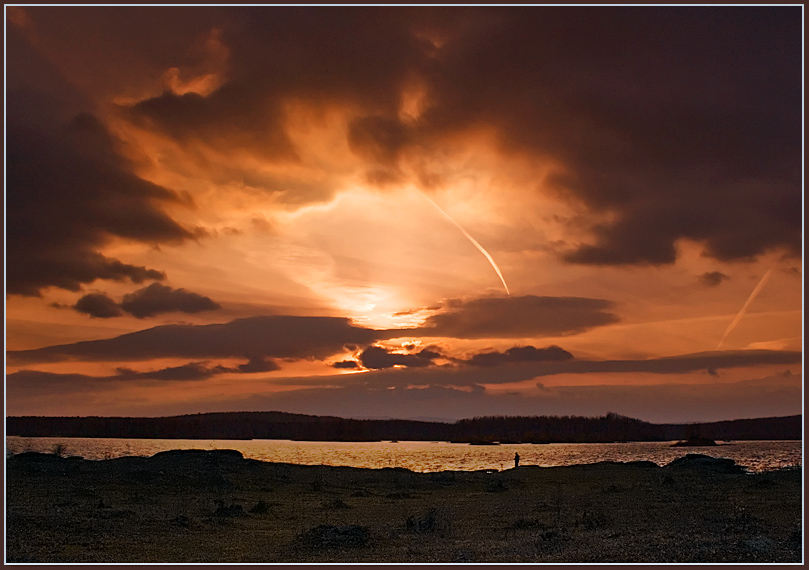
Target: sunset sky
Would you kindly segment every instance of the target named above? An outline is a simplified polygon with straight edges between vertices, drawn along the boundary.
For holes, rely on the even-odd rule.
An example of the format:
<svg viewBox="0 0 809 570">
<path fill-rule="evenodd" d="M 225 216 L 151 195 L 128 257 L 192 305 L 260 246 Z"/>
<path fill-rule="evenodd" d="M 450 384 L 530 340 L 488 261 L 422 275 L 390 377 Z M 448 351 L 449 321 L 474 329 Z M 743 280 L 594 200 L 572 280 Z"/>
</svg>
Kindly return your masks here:
<svg viewBox="0 0 809 570">
<path fill-rule="evenodd" d="M 691 422 L 802 413 L 803 103 L 803 7 L 48 7 L 6 7 L 6 415 L 158 416 L 214 411 L 281 411 L 366 418 L 454 419 L 485 415 L 601 415 L 612 412 L 656 422 Z"/>
</svg>

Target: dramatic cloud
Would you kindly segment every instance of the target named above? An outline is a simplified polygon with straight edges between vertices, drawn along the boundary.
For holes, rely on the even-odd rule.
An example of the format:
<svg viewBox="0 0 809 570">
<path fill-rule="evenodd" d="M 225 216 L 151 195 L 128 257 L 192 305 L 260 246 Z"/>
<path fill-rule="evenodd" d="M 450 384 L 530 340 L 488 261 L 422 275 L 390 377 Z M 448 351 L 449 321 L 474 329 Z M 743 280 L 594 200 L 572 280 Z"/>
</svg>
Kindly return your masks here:
<svg viewBox="0 0 809 570">
<path fill-rule="evenodd" d="M 522 346 L 508 349 L 504 352 L 489 352 L 476 354 L 466 361 L 469 364 L 475 366 L 485 366 L 489 367 L 511 362 L 529 362 L 562 361 L 573 359 L 572 354 L 557 346 L 551 346 L 539 349 L 532 346 Z"/>
<path fill-rule="evenodd" d="M 729 276 L 721 272 L 717 271 L 707 272 L 702 275 L 700 279 L 701 283 L 706 286 L 710 287 L 714 287 L 719 285 L 725 280 L 729 279 Z"/>
<path fill-rule="evenodd" d="M 349 417 L 445 418 L 452 420 L 479 415 L 601 415 L 609 411 L 653 421 L 702 421 L 797 414 L 801 412 L 802 376 L 787 372 L 766 378 L 730 383 L 679 384 L 675 381 L 663 384 L 645 385 L 545 386 L 537 383 L 537 395 L 494 395 L 480 385 L 529 380 L 541 372 L 540 367 L 550 363 L 523 363 L 496 367 L 466 367 L 466 374 L 458 374 L 459 367 L 398 368 L 339 376 L 277 379 L 285 384 L 307 386 L 293 391 L 196 402 L 199 411 L 274 410 Z M 82 398 L 88 392 L 117 389 L 126 381 L 155 379 L 161 375 L 166 382 L 200 380 L 230 369 L 208 366 L 204 363 L 191 363 L 183 366 L 148 372 L 136 372 L 121 368 L 115 376 L 101 377 L 22 370 L 7 376 L 7 393 L 14 401 L 13 415 L 25 414 L 27 400 L 41 397 L 43 392 L 64 398 L 74 394 Z M 595 373 L 601 370 L 616 372 L 648 371 L 663 374 L 678 374 L 690 370 L 700 370 L 708 361 L 724 368 L 760 364 L 801 364 L 801 353 L 745 351 L 735 353 L 713 353 L 643 361 L 588 361 L 580 368 L 581 361 L 556 362 L 556 371 L 546 370 L 544 375 L 570 372 L 570 367 Z M 170 403 L 139 409 L 139 403 L 122 402 L 118 405 L 119 413 L 175 414 L 188 412 L 183 403 Z M 92 415 L 91 407 L 81 413 Z"/>
<path fill-rule="evenodd" d="M 413 336 L 442 336 L 458 338 L 513 338 L 568 335 L 582 332 L 588 329 L 617 322 L 619 317 L 605 311 L 613 307 L 612 303 L 607 300 L 576 297 L 543 297 L 528 295 L 519 297 L 491 297 L 468 300 L 452 300 L 447 302 L 445 310 L 428 318 L 422 327 L 413 330 Z"/>
<path fill-rule="evenodd" d="M 120 379 L 124 380 L 143 379 L 149 379 L 169 381 L 188 381 L 203 380 L 222 373 L 233 372 L 237 370 L 221 366 L 209 367 L 206 362 L 194 362 L 183 365 L 151 371 L 142 372 L 138 372 L 128 368 L 118 368 L 116 376 L 99 379 Z"/>
<path fill-rule="evenodd" d="M 711 352 L 641 360 L 578 360 L 564 357 L 559 353 L 560 359 L 526 361 L 500 356 L 502 362 L 495 366 L 465 365 L 466 361 L 456 361 L 460 365 L 390 368 L 339 377 L 339 383 L 335 377 L 287 378 L 285 382 L 298 385 L 360 385 L 381 387 L 432 386 L 461 386 L 472 387 L 478 385 L 521 382 L 541 377 L 563 374 L 648 373 L 664 375 L 683 374 L 696 371 L 729 369 L 765 365 L 793 365 L 802 363 L 801 352 L 758 350 Z"/>
<path fill-rule="evenodd" d="M 393 368 L 394 366 L 413 367 L 419 368 L 432 365 L 434 359 L 443 357 L 442 355 L 432 350 L 425 349 L 413 354 L 408 354 L 392 353 L 381 347 L 375 346 L 370 346 L 363 350 L 359 357 L 362 366 L 369 369 L 376 369 Z"/>
<path fill-rule="evenodd" d="M 723 260 L 744 259 L 777 247 L 799 257 L 801 249 L 801 10 L 763 8 L 621 8 L 602 11 L 580 6 L 479 12 L 489 18 L 442 47 L 441 105 L 429 110 L 426 119 L 478 116 L 496 126 L 509 143 L 554 157 L 565 167 L 549 180 L 562 193 L 583 201 L 593 212 L 610 212 L 609 220 L 592 224 L 594 243 L 577 245 L 565 257 L 573 263 L 607 265 L 672 263 L 676 256 L 675 242 L 684 238 L 703 243 L 707 255 Z"/>
<path fill-rule="evenodd" d="M 342 7 L 338 18 L 322 8 L 253 7 L 171 12 L 166 18 L 186 23 L 176 41 L 153 42 L 151 8 L 116 10 L 84 8 L 81 17 L 59 10 L 26 9 L 26 19 L 65 42 L 67 26 L 81 39 L 82 30 L 105 30 L 103 37 L 141 46 L 143 67 L 166 70 L 181 40 L 215 29 L 205 56 L 219 63 L 187 65 L 175 72 L 219 79 L 208 89 L 189 91 L 175 87 L 131 105 L 126 112 L 135 122 L 186 145 L 191 141 L 216 148 L 225 157 L 238 148 L 266 161 L 295 161 L 298 153 L 288 135 L 284 112 L 289 101 L 350 106 L 355 116 L 344 136 L 372 177 L 382 169 L 396 174 L 404 148 L 430 149 L 449 136 L 485 124 L 506 145 L 550 159 L 561 167 L 548 181 L 556 191 L 597 212 L 610 212 L 609 221 L 591 224 L 592 243 L 574 244 L 562 254 L 570 262 L 588 264 L 661 264 L 675 261 L 675 242 L 685 238 L 703 243 L 706 254 L 722 260 L 746 259 L 777 247 L 797 257 L 801 250 L 801 7 L 739 7 L 593 9 L 583 7 L 459 8 L 455 9 Z M 74 290 L 96 279 L 161 279 L 161 272 L 104 257 L 98 250 L 111 236 L 153 243 L 186 241 L 192 234 L 159 209 L 158 202 L 178 200 L 170 190 L 139 179 L 117 151 L 120 144 L 92 115 L 76 113 L 90 108 L 12 25 L 9 73 L 8 180 L 8 290 L 33 296 L 49 285 Z M 258 171 L 230 173 L 234 178 L 256 177 L 256 184 L 285 201 L 299 203 L 328 198 L 334 189 L 272 180 Z M 404 91 L 415 84 L 424 94 L 423 109 L 414 116 L 400 113 Z M 112 76 L 118 61 L 102 50 L 86 56 Z M 56 85 L 66 104 L 53 101 Z"/>
<path fill-rule="evenodd" d="M 11 122 L 8 126 L 7 173 L 7 202 L 15 214 L 7 219 L 7 287 L 10 294 L 39 295 L 41 289 L 51 285 L 76 292 L 84 284 L 103 279 L 140 283 L 148 279 L 164 279 L 164 272 L 128 264 L 105 256 L 96 250 L 114 237 L 150 243 L 176 243 L 192 237 L 190 232 L 184 229 L 153 205 L 155 200 L 176 201 L 177 197 L 168 190 L 142 180 L 127 172 L 113 153 L 114 142 L 93 117 L 84 114 L 67 127 L 55 126 L 56 134 L 34 131 Z"/>
<path fill-rule="evenodd" d="M 90 293 L 79 299 L 73 307 L 78 312 L 83 313 L 96 318 L 110 318 L 122 316 L 124 314 L 119 305 L 111 298 L 103 293 Z"/>
<path fill-rule="evenodd" d="M 6 375 L 6 395 L 10 398 L 17 398 L 46 393 L 52 395 L 79 393 L 104 388 L 110 390 L 116 387 L 106 379 L 82 374 L 55 373 L 33 370 L 21 370 L 14 373 Z"/>
<path fill-rule="evenodd" d="M 276 371 L 280 369 L 279 365 L 274 361 L 258 357 L 254 357 L 249 359 L 248 363 L 244 364 L 238 366 L 239 371 L 243 373 L 256 373 Z"/>
<path fill-rule="evenodd" d="M 552 346 L 542 349 L 538 349 L 532 346 L 513 347 L 503 352 L 489 352 L 476 354 L 467 360 L 449 357 L 429 347 L 414 353 L 406 353 L 392 352 L 382 347 L 376 346 L 369 346 L 360 353 L 358 362 L 351 360 L 335 362 L 332 366 L 336 368 L 359 368 L 360 364 L 365 368 L 376 370 L 396 367 L 421 368 L 435 365 L 435 360 L 442 359 L 461 365 L 468 365 L 480 367 L 492 367 L 515 362 L 538 362 L 568 360 L 573 358 L 572 354 L 556 346 Z M 404 347 L 412 351 L 413 345 Z"/>
<path fill-rule="evenodd" d="M 109 318 L 122 316 L 126 312 L 140 319 L 165 313 L 180 312 L 189 314 L 220 309 L 220 305 L 209 298 L 183 289 L 175 289 L 158 283 L 154 283 L 146 287 L 137 290 L 124 296 L 121 303 L 117 303 L 105 293 L 90 293 L 79 299 L 73 307 L 77 312 L 84 313 L 96 318 Z"/>
<path fill-rule="evenodd" d="M 123 300 L 120 305 L 122 309 L 138 318 L 143 318 L 170 312 L 198 313 L 199 312 L 220 309 L 220 305 L 209 298 L 183 289 L 173 289 L 158 283 L 154 283 L 146 287 L 124 296 Z"/>
<path fill-rule="evenodd" d="M 339 361 L 332 364 L 333 368 L 344 369 L 355 369 L 359 368 L 359 364 L 355 361 L 351 360 L 347 360 L 343 361 Z"/>
<path fill-rule="evenodd" d="M 387 183 L 401 178 L 407 153 L 440 146 L 446 138 L 484 124 L 506 145 L 554 161 L 560 168 L 547 182 L 558 192 L 597 212 L 610 212 L 609 221 L 591 224 L 592 243 L 573 244 L 563 255 L 572 263 L 607 265 L 673 263 L 678 239 L 702 242 L 706 254 L 721 260 L 745 259 L 778 247 L 797 257 L 801 249 L 801 8 L 750 7 L 618 8 L 603 10 L 581 7 L 463 8 L 448 10 L 401 8 L 341 8 L 337 19 L 316 8 L 236 8 L 216 13 L 228 53 L 229 81 L 208 95 L 168 92 L 131 106 L 130 117 L 182 142 L 192 139 L 222 149 L 235 146 L 269 160 L 289 160 L 297 154 L 284 126 L 283 109 L 288 100 L 350 105 L 357 111 L 345 135 L 351 148 L 365 164 L 368 180 Z M 425 94 L 421 111 L 409 116 L 401 112 L 402 91 L 415 83 Z M 282 193 L 283 185 L 268 179 L 263 186 L 288 201 L 324 199 L 330 192 Z M 435 174 L 410 163 L 421 182 Z"/>
<path fill-rule="evenodd" d="M 17 65 L 10 65 L 7 104 L 9 108 L 6 138 L 6 197 L 8 210 L 14 214 L 7 217 L 7 292 L 38 297 L 44 288 L 53 286 L 77 292 L 85 284 L 101 279 L 141 283 L 146 280 L 162 280 L 165 276 L 162 271 L 130 264 L 104 255 L 98 250 L 114 238 L 147 243 L 179 243 L 192 237 L 192 232 L 181 226 L 159 208 L 160 203 L 180 202 L 180 198 L 171 190 L 146 181 L 133 174 L 133 166 L 120 156 L 121 144 L 94 115 L 82 111 L 81 106 L 89 106 L 39 54 L 30 49 L 15 26 L 9 26 L 9 48 L 30 58 L 26 62 L 33 70 Z"/>
<path fill-rule="evenodd" d="M 368 344 L 385 336 L 384 332 L 352 326 L 348 319 L 325 317 L 258 316 L 234 320 L 223 324 L 195 325 L 164 325 L 104 340 L 88 341 L 31 350 L 8 352 L 9 362 L 51 362 L 75 359 L 94 361 L 139 360 L 168 357 L 187 358 L 249 358 L 256 365 L 254 359 L 269 357 L 294 358 L 324 358 L 341 350 L 345 343 Z"/>
<path fill-rule="evenodd" d="M 58 391 L 66 393 L 98 389 L 108 384 L 108 389 L 112 388 L 111 383 L 145 380 L 153 380 L 169 382 L 189 382 L 205 380 L 222 374 L 231 373 L 235 374 L 257 372 L 267 372 L 279 370 L 279 366 L 271 361 L 263 361 L 262 366 L 252 365 L 250 363 L 233 368 L 220 365 L 211 366 L 206 362 L 192 362 L 182 365 L 154 370 L 140 371 L 124 367 L 117 368 L 115 375 L 99 376 L 65 373 L 55 373 L 26 369 L 7 375 L 7 384 L 9 391 L 16 394 L 27 392 L 34 393 L 38 390 L 58 388 Z"/>
</svg>

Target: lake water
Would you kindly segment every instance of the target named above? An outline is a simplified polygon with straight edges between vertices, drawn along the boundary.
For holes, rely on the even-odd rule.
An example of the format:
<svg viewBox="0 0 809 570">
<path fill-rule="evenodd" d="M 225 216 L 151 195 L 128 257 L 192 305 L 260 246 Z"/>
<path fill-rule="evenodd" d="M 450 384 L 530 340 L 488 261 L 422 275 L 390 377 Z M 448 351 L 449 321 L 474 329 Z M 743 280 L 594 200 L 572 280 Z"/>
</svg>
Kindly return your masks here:
<svg viewBox="0 0 809 570">
<path fill-rule="evenodd" d="M 645 460 L 664 465 L 689 453 L 700 453 L 716 457 L 731 458 L 751 471 L 757 472 L 802 465 L 802 441 L 744 441 L 723 443 L 716 447 L 672 448 L 670 442 L 639 442 L 604 444 L 506 444 L 491 446 L 414 441 L 390 442 L 320 442 L 277 440 L 193 440 L 159 439 L 71 438 L 42 437 L 34 438 L 7 436 L 6 441 L 7 454 L 28 451 L 52 452 L 57 445 L 63 446 L 64 453 L 94 460 L 125 456 L 150 456 L 158 452 L 175 449 L 236 449 L 247 458 L 273 462 L 314 465 L 348 466 L 368 468 L 401 467 L 418 472 L 430 472 L 446 470 L 498 470 L 513 467 L 514 452 L 519 452 L 521 465 L 557 466 L 613 461 L 623 462 Z"/>
</svg>

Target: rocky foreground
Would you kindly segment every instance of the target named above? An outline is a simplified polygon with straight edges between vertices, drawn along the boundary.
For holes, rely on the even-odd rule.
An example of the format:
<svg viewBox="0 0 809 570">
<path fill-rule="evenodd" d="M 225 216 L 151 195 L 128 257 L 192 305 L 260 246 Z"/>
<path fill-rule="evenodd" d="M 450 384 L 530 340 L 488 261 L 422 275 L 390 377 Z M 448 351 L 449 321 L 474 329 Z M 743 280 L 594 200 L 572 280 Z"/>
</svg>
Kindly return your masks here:
<svg viewBox="0 0 809 570">
<path fill-rule="evenodd" d="M 161 452 L 150 458 L 132 457 L 95 461 L 28 452 L 7 459 L 7 562 L 152 562 L 390 562 L 802 562 L 802 476 L 799 468 L 751 475 L 730 460 L 690 454 L 662 468 L 650 462 L 613 463 L 547 468 L 527 466 L 501 471 L 417 473 L 398 468 L 366 469 L 269 463 L 244 459 L 238 451 L 185 451 Z"/>
</svg>

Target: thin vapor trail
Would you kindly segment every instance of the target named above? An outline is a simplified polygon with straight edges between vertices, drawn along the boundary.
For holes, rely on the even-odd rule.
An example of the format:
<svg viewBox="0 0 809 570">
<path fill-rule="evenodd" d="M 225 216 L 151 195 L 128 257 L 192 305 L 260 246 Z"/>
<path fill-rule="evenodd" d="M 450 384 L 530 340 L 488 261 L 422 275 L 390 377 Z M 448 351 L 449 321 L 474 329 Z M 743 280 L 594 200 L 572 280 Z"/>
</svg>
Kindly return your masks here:
<svg viewBox="0 0 809 570">
<path fill-rule="evenodd" d="M 462 233 L 488 260 L 500 279 L 505 289 L 506 293 L 510 296 L 510 292 L 502 273 L 493 258 L 485 248 L 476 240 L 457 222 L 448 214 L 426 194 L 422 192 L 419 193 L 428 201 L 452 223 L 459 229 Z"/>
<path fill-rule="evenodd" d="M 727 328 L 717 346 L 717 350 L 719 350 L 728 334 L 736 327 L 747 311 L 749 307 L 767 283 L 773 271 L 773 267 L 771 267 L 765 274 L 754 289 L 739 312 Z"/>
</svg>

